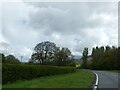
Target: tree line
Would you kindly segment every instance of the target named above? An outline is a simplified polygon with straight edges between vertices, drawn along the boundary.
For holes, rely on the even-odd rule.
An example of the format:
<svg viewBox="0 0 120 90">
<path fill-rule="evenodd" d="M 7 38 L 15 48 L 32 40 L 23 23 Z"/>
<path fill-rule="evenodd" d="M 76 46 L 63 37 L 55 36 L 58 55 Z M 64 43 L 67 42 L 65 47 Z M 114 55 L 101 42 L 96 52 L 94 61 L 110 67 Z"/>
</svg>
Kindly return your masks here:
<svg viewBox="0 0 120 90">
<path fill-rule="evenodd" d="M 29 64 L 34 64 L 47 65 L 64 66 L 76 66 L 77 63 L 73 57 L 73 55 L 72 55 L 70 50 L 67 48 L 63 47 L 59 47 L 54 43 L 49 41 L 45 41 L 45 42 L 38 43 L 35 47 L 33 52 L 31 56 L 31 59 L 26 63 Z M 97 46 L 93 48 L 92 51 L 91 55 L 88 55 L 88 47 L 84 48 L 82 57 L 81 60 L 82 58 L 81 68 L 97 69 L 104 70 L 115 70 L 120 69 L 119 66 L 120 68 L 120 63 L 118 59 L 120 56 L 120 47 L 116 48 L 118 47 L 111 46 L 113 47 L 107 46 L 103 46 L 99 47 Z M 5 56 L 4 54 L 0 54 L 0 60 L 2 63 L 17 64 L 22 63 L 19 60 L 12 55 Z M 89 59 L 90 58 L 92 59 Z"/>
<path fill-rule="evenodd" d="M 54 43 L 49 41 L 45 41 L 45 42 L 38 43 L 34 48 L 34 50 L 29 61 L 23 64 L 33 64 L 48 65 L 63 66 L 76 66 L 76 63 L 79 63 L 75 61 L 72 54 L 71 53 L 71 52 L 68 48 L 64 47 L 59 47 Z M 20 62 L 17 58 L 14 57 L 16 56 L 11 55 L 5 56 L 5 55 L 1 53 L 0 56 L 0 60 L 2 63 L 15 64 L 19 64 L 24 62 Z"/>
<path fill-rule="evenodd" d="M 103 47 L 105 46 L 98 47 L 98 46 L 92 49 L 92 54 L 90 55 L 92 59 L 90 60 L 88 60 L 87 56 L 88 58 L 88 52 L 87 54 L 88 50 L 88 47 L 87 49 L 85 48 L 83 52 L 83 56 L 82 59 L 83 57 L 82 61 L 83 59 L 82 68 L 84 68 L 96 69 L 105 70 L 116 70 L 120 69 L 119 67 L 120 65 L 120 61 L 119 63 L 118 57 L 120 57 L 120 47 L 116 48 L 118 47 L 111 46 L 113 47 L 107 46 Z"/>
<path fill-rule="evenodd" d="M 11 55 L 6 56 L 2 53 L 0 53 L 0 63 L 4 63 L 13 64 L 20 64 L 20 62 L 15 56 Z"/>
<path fill-rule="evenodd" d="M 62 47 L 63 48 L 56 46 L 56 45 L 55 43 L 47 41 L 39 43 L 35 46 L 34 51 L 29 62 L 29 63 L 36 64 L 49 65 L 64 66 L 73 66 L 71 65 L 75 66 L 75 62 L 73 61 L 73 57 L 70 50 L 68 48 Z"/>
</svg>

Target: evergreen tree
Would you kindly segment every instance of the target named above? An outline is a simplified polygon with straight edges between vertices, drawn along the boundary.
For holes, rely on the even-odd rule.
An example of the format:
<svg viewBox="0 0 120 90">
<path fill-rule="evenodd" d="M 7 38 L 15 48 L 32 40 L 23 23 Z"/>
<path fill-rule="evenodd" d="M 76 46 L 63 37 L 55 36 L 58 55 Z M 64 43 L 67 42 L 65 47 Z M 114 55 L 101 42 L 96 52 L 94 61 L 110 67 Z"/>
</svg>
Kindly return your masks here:
<svg viewBox="0 0 120 90">
<path fill-rule="evenodd" d="M 83 58 L 82 56 L 83 62 L 82 64 L 83 68 L 87 68 L 87 62 L 88 52 L 88 48 L 84 48 L 83 53 Z"/>
</svg>

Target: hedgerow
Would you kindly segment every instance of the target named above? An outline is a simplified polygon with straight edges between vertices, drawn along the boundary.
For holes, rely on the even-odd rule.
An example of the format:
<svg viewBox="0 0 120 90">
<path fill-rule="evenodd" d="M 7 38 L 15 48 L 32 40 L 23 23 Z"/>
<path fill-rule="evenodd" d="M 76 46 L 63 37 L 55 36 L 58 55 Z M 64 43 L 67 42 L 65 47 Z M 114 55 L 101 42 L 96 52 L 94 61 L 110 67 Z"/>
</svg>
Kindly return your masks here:
<svg viewBox="0 0 120 90">
<path fill-rule="evenodd" d="M 72 67 L 65 67 L 51 66 L 35 65 L 22 65 L 18 64 L 20 65 L 16 64 L 18 65 L 7 64 L 3 64 L 2 67 L 2 84 L 5 84 L 9 82 L 14 82 L 18 80 L 28 80 L 39 77 L 44 76 L 54 75 L 61 74 L 71 73 L 76 71 L 76 68 Z"/>
</svg>

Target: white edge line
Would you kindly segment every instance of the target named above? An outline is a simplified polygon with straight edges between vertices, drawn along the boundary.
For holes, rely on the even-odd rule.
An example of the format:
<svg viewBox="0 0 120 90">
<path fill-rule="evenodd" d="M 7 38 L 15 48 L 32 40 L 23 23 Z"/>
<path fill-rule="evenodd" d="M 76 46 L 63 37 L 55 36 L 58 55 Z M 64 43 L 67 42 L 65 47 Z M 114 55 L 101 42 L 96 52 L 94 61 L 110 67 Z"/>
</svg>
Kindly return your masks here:
<svg viewBox="0 0 120 90">
<path fill-rule="evenodd" d="M 94 72 L 93 72 L 96 76 L 96 81 L 94 85 L 94 89 L 92 90 L 96 90 L 98 87 L 98 74 L 97 74 Z"/>
<path fill-rule="evenodd" d="M 96 81 L 95 85 L 98 85 L 98 74 L 97 74 L 94 72 L 96 76 Z"/>
</svg>

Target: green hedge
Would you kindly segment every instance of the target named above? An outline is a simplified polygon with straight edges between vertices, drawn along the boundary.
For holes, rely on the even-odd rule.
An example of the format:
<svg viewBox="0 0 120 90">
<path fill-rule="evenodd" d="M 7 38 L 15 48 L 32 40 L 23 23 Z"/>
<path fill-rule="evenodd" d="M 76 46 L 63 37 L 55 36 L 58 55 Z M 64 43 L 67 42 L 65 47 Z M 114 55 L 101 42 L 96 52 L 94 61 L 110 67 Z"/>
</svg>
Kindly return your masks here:
<svg viewBox="0 0 120 90">
<path fill-rule="evenodd" d="M 44 76 L 55 75 L 60 74 L 71 73 L 76 71 L 76 68 L 72 67 L 66 67 L 50 66 L 34 65 L 15 65 L 7 64 L 3 64 L 2 69 L 2 83 L 5 84 L 9 82 L 14 82 L 18 80 L 27 80 L 38 77 Z"/>
</svg>

